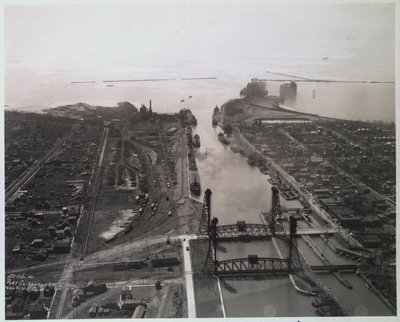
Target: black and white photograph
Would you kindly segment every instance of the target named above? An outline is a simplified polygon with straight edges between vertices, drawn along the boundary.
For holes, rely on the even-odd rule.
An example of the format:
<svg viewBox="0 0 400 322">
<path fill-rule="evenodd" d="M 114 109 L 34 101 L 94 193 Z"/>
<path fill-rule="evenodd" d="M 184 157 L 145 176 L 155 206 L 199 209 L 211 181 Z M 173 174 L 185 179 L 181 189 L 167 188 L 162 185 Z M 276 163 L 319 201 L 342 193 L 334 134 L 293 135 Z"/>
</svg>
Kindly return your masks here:
<svg viewBox="0 0 400 322">
<path fill-rule="evenodd" d="M 317 1 L 207 0 L 57 1 L 3 1 L 3 106 L 1 128 L 3 226 L 4 316 L 7 320 L 217 318 L 259 318 L 268 321 L 323 321 L 325 317 L 397 320 L 396 241 L 396 72 L 399 3 L 394 1 Z"/>
</svg>

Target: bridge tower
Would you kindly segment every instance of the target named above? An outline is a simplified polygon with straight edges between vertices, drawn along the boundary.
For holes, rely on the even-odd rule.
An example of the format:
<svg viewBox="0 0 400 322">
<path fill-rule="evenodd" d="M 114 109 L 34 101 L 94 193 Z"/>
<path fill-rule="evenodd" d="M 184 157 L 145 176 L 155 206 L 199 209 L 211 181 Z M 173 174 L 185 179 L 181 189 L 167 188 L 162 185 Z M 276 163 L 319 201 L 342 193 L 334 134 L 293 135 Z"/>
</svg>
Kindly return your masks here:
<svg viewBox="0 0 400 322">
<path fill-rule="evenodd" d="M 216 275 L 217 266 L 218 262 L 217 255 L 217 239 L 218 235 L 217 230 L 218 218 L 214 217 L 211 222 L 210 229 L 209 242 L 209 246 L 207 255 L 204 268 L 206 274 L 212 274 Z"/>
<path fill-rule="evenodd" d="M 209 238 L 210 234 L 211 224 L 211 197 L 212 193 L 210 189 L 206 189 L 204 196 L 203 207 L 199 225 L 198 233 L 197 235 L 201 238 Z"/>
<path fill-rule="evenodd" d="M 302 267 L 300 259 L 300 256 L 298 252 L 297 237 L 297 219 L 292 216 L 291 215 L 289 219 L 290 221 L 290 227 L 289 244 L 288 265 L 288 269 L 290 273 L 299 271 L 303 268 Z"/>
<path fill-rule="evenodd" d="M 217 265 L 217 260 L 218 262 L 217 255 L 217 230 L 218 218 L 216 217 L 215 216 L 212 220 L 211 224 L 210 239 L 210 246 L 214 247 L 213 248 L 213 263 L 214 273 L 216 273 Z"/>
<path fill-rule="evenodd" d="M 276 218 L 278 214 L 279 216 L 281 212 L 280 203 L 279 192 L 277 188 L 274 186 L 271 188 L 272 192 L 271 212 L 270 218 L 270 222 L 269 224 L 272 235 L 275 236 L 276 228 Z"/>
</svg>

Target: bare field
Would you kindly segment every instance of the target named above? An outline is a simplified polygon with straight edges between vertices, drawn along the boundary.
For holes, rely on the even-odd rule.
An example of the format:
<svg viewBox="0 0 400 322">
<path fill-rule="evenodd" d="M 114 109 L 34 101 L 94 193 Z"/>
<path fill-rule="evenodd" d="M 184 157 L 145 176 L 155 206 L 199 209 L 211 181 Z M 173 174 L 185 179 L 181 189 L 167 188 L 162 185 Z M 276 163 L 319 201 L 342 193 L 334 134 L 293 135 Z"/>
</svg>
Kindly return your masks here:
<svg viewBox="0 0 400 322">
<path fill-rule="evenodd" d="M 115 233 L 117 228 L 119 227 L 117 220 L 122 217 L 122 211 L 126 209 L 130 209 L 134 206 L 133 197 L 124 191 L 123 193 L 115 194 L 111 196 L 105 196 L 97 199 L 93 223 L 92 222 L 91 233 L 88 245 L 87 253 L 92 253 L 102 248 L 105 244 L 106 239 Z"/>
</svg>

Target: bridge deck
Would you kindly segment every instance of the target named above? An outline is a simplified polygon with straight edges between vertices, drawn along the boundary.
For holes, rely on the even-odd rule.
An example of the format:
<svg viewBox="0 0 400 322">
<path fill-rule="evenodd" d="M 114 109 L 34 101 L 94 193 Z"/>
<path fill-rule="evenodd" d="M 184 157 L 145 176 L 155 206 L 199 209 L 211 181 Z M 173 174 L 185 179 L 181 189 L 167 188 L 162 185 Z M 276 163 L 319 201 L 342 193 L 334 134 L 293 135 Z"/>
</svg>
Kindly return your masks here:
<svg viewBox="0 0 400 322">
<path fill-rule="evenodd" d="M 221 261 L 217 261 L 215 273 L 218 275 L 242 275 L 265 274 L 289 274 L 289 267 L 287 259 L 273 258 L 264 258 L 258 257 L 252 260 L 249 256 L 248 258 L 243 258 Z"/>
<path fill-rule="evenodd" d="M 217 239 L 221 241 L 232 240 L 241 240 L 245 239 L 249 240 L 264 239 L 269 239 L 273 236 L 268 225 L 258 224 L 248 224 L 243 222 L 243 225 L 236 224 L 217 226 Z M 333 234 L 339 232 L 339 230 L 335 228 L 317 228 L 313 229 L 303 229 L 297 230 L 297 236 L 306 235 L 310 235 Z M 289 236 L 289 232 L 276 232 L 276 235 L 281 236 Z"/>
<path fill-rule="evenodd" d="M 251 224 L 243 223 L 242 225 L 238 224 L 227 225 L 219 226 L 217 228 L 217 236 L 218 240 L 225 240 L 256 239 L 270 239 L 272 235 L 268 226 L 260 224 Z"/>
</svg>

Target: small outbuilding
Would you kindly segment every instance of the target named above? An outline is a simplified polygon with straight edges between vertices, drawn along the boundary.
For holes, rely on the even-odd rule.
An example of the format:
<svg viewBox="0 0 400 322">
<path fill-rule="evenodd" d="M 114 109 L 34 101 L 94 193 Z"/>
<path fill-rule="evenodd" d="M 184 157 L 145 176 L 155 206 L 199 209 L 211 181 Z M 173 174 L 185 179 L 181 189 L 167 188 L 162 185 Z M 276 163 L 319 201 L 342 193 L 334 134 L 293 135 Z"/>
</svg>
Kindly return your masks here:
<svg viewBox="0 0 400 322">
<path fill-rule="evenodd" d="M 64 238 L 66 239 L 55 240 L 54 245 L 54 253 L 59 253 L 57 254 L 64 253 L 69 253 L 70 251 L 70 242 L 68 238 Z"/>
<path fill-rule="evenodd" d="M 87 284 L 85 288 L 85 293 L 90 296 L 93 295 L 98 295 L 107 292 L 108 289 L 107 288 L 106 284 L 103 282 L 97 283 L 96 281 L 92 280 L 90 280 Z"/>
</svg>

